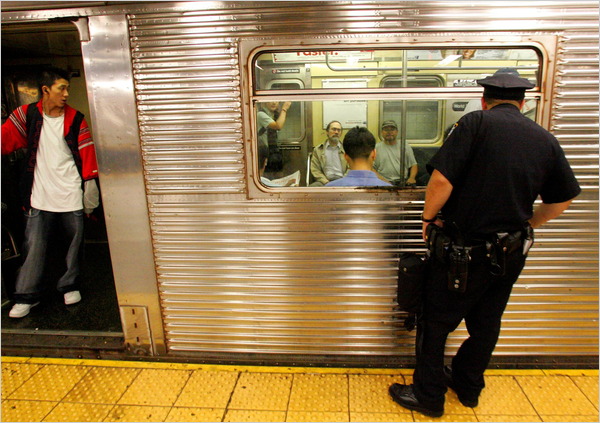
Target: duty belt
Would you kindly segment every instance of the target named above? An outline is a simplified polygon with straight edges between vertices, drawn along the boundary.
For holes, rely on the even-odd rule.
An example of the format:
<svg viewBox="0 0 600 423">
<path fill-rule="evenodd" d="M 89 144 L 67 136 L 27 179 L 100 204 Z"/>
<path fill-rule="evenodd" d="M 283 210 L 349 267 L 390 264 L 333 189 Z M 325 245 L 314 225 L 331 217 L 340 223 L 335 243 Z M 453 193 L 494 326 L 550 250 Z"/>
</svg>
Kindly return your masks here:
<svg viewBox="0 0 600 423">
<path fill-rule="evenodd" d="M 469 265 L 473 258 L 488 260 L 490 271 L 493 275 L 500 276 L 505 274 L 506 268 L 506 256 L 521 248 L 525 256 L 533 243 L 533 230 L 529 225 L 525 231 L 507 232 L 501 232 L 493 234 L 482 239 L 474 239 L 466 240 L 460 236 L 451 237 L 441 228 L 434 224 L 430 224 L 427 228 L 427 248 L 430 256 L 448 265 L 448 289 L 454 291 L 465 292 Z"/>
</svg>

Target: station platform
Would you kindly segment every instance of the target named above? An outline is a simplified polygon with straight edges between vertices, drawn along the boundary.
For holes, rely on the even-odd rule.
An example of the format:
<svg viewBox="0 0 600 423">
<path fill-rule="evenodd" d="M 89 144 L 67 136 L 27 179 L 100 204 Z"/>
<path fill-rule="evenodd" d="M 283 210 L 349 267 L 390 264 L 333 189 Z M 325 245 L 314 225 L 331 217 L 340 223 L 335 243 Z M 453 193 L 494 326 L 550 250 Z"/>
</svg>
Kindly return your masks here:
<svg viewBox="0 0 600 423">
<path fill-rule="evenodd" d="M 598 370 L 489 370 L 486 374 L 486 386 L 476 408 L 467 408 L 461 405 L 453 390 L 446 393 L 445 416 L 433 419 L 422 414 L 404 409 L 391 400 L 387 392 L 392 383 L 411 383 L 412 369 L 369 369 L 239 366 L 99 360 L 66 359 L 2 356 L 2 421 L 23 422 L 63 421 L 118 422 L 376 422 L 450 421 L 471 422 L 598 422 Z"/>
</svg>

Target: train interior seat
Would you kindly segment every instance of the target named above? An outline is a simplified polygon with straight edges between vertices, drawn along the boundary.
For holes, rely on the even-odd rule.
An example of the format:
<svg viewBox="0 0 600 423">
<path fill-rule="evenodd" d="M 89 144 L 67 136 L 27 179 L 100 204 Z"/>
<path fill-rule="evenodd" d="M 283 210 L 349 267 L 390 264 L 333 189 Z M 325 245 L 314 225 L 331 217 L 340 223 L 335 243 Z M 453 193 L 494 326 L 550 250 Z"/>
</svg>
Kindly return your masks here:
<svg viewBox="0 0 600 423">
<path fill-rule="evenodd" d="M 429 180 L 430 176 L 426 169 L 426 165 L 436 152 L 438 151 L 439 147 L 413 147 L 413 151 L 418 165 L 418 171 L 416 179 L 418 187 L 426 186 Z"/>
</svg>

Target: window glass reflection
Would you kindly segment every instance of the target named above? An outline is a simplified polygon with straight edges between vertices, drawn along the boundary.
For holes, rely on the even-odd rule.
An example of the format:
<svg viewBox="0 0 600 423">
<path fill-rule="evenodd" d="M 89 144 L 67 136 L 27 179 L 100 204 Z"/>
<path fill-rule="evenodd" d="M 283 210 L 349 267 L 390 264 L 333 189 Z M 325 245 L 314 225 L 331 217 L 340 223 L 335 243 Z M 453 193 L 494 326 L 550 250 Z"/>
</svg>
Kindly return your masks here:
<svg viewBox="0 0 600 423">
<path fill-rule="evenodd" d="M 473 48 L 466 46 L 449 49 L 395 49 L 280 51 L 262 52 L 254 59 L 253 92 L 257 150 L 256 165 L 263 185 L 270 188 L 321 187 L 346 175 L 349 169 L 343 146 L 344 137 L 352 127 L 365 127 L 376 139 L 377 158 L 373 162 L 373 168 L 384 179 L 399 188 L 424 187 L 429 180 L 425 165 L 443 143 L 449 128 L 464 114 L 481 109 L 481 90 L 476 81 L 497 72 L 515 72 L 537 84 L 541 61 L 537 51 L 532 48 Z M 531 119 L 536 120 L 539 98 L 539 88 L 530 91 L 522 112 Z M 318 100 L 305 100 L 313 96 L 319 96 Z"/>
<path fill-rule="evenodd" d="M 425 77 L 440 78 L 449 87 L 473 86 L 475 80 L 484 78 L 502 68 L 509 67 L 518 71 L 522 77 L 528 78 L 537 84 L 540 59 L 537 52 L 532 48 L 474 48 L 467 47 L 452 49 L 415 50 L 411 49 L 333 50 L 285 51 L 259 53 L 254 63 L 254 82 L 256 90 L 337 89 L 335 85 L 322 84 L 325 79 L 357 77 L 367 82 L 364 88 L 379 86 L 382 79 L 389 77 Z M 293 79 L 302 82 L 299 84 L 272 84 L 273 79 Z M 409 83 L 398 87 L 410 87 Z"/>
<path fill-rule="evenodd" d="M 263 185 L 269 187 L 322 187 L 330 180 L 347 174 L 348 167 L 343 154 L 343 139 L 349 129 L 356 126 L 365 127 L 374 135 L 377 142 L 377 160 L 374 167 L 388 181 L 399 188 L 424 187 L 429 179 L 425 165 L 441 145 L 452 125 L 468 112 L 481 109 L 481 98 L 442 99 L 436 100 L 417 100 L 395 101 L 361 100 L 366 106 L 356 107 L 353 100 L 336 100 L 339 104 L 348 101 L 347 107 L 339 107 L 335 101 L 292 101 L 256 103 L 255 113 L 257 132 L 257 143 L 263 156 L 256 158 Z M 538 99 L 527 98 L 522 113 L 535 121 Z M 331 166 L 332 153 L 327 156 L 326 148 L 335 149 L 338 145 L 342 150 L 337 152 L 340 161 Z M 416 175 L 411 176 L 414 164 L 416 161 Z M 366 113 L 372 109 L 377 113 Z M 403 128 L 404 121 L 409 123 Z M 406 107 L 405 114 L 401 107 Z"/>
</svg>

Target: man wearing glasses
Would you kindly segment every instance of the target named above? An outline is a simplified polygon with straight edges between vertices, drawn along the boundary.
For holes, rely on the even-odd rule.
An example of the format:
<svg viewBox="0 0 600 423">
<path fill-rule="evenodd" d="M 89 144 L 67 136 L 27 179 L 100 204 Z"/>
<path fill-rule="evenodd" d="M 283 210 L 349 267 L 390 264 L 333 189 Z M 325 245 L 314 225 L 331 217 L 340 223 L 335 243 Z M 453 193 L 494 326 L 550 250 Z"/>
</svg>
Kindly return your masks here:
<svg viewBox="0 0 600 423">
<path fill-rule="evenodd" d="M 340 138 L 342 131 L 342 126 L 340 122 L 336 121 L 331 121 L 326 128 L 327 140 L 314 148 L 311 160 L 311 172 L 315 180 L 310 186 L 324 186 L 329 182 L 343 177 L 348 172 L 348 164 L 345 159 L 344 155 L 345 153 Z"/>
</svg>

